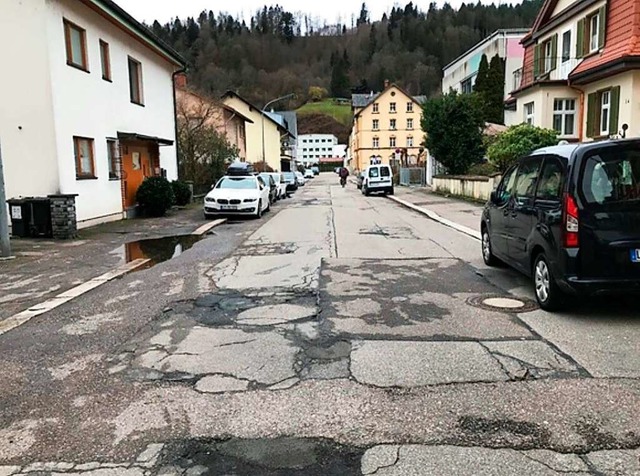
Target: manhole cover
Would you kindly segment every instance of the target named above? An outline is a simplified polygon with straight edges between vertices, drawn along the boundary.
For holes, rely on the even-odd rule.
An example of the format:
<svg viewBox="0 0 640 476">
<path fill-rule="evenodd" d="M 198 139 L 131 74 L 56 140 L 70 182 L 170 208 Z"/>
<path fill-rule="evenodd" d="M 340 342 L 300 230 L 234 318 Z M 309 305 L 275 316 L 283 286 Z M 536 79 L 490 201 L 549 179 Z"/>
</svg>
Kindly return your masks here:
<svg viewBox="0 0 640 476">
<path fill-rule="evenodd" d="M 475 307 L 487 310 L 509 312 L 517 313 L 528 312 L 538 309 L 537 303 L 531 300 L 524 298 L 517 298 L 498 295 L 482 295 L 472 297 L 467 300 L 467 303 Z"/>
</svg>

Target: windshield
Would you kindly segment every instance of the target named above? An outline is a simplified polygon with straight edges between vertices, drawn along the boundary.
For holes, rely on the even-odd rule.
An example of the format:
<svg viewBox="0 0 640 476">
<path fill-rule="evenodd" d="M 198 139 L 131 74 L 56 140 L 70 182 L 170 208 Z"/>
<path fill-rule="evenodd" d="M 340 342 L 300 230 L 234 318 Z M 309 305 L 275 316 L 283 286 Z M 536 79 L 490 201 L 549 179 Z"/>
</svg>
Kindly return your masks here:
<svg viewBox="0 0 640 476">
<path fill-rule="evenodd" d="M 283 176 L 287 181 L 287 179 L 290 180 L 295 178 L 294 174 L 291 172 L 285 172 L 284 174 L 283 172 Z"/>
<path fill-rule="evenodd" d="M 640 199 L 640 151 L 636 150 L 617 148 L 612 148 L 591 156 L 586 159 L 583 167 L 581 185 L 582 193 L 587 203 L 601 205 L 613 203 L 627 202 Z"/>
<path fill-rule="evenodd" d="M 246 177 L 223 177 L 217 184 L 215 188 L 218 189 L 256 189 L 257 187 L 255 178 Z"/>
<path fill-rule="evenodd" d="M 266 173 L 262 173 L 258 175 L 264 180 L 265 184 L 270 184 L 272 178 L 270 174 Z"/>
</svg>

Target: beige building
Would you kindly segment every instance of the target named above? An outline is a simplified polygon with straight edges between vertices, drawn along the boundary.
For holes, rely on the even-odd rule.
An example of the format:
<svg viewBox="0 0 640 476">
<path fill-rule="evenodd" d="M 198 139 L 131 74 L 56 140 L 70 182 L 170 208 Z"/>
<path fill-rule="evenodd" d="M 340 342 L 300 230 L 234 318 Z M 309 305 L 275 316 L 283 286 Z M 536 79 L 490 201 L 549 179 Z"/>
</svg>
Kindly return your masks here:
<svg viewBox="0 0 640 476">
<path fill-rule="evenodd" d="M 421 107 L 426 98 L 422 96 L 413 97 L 397 85 L 386 82 L 385 89 L 377 94 L 357 94 L 352 96 L 352 107 L 354 114 L 352 130 L 349 141 L 350 165 L 353 170 L 362 170 L 373 163 L 393 164 L 397 162 L 401 162 L 408 166 L 417 165 L 425 160 L 423 148 L 424 136 L 421 127 Z"/>
<path fill-rule="evenodd" d="M 267 114 L 235 93 L 230 91 L 224 94 L 222 98 L 224 104 L 230 107 L 252 121 L 246 124 L 246 161 L 250 163 L 261 163 L 264 159 L 269 167 L 277 171 L 282 170 L 281 151 L 283 141 L 288 137 L 288 133 L 287 129 L 273 119 Z"/>
<path fill-rule="evenodd" d="M 636 0 L 547 0 L 540 11 L 531 31 L 522 41 L 525 48 L 523 67 L 513 74 L 517 86 L 506 105 L 515 107 L 519 121 L 557 130 L 561 138 L 570 141 L 595 140 L 619 136 L 640 137 L 640 42 L 636 41 L 640 33 L 640 2 Z"/>
</svg>

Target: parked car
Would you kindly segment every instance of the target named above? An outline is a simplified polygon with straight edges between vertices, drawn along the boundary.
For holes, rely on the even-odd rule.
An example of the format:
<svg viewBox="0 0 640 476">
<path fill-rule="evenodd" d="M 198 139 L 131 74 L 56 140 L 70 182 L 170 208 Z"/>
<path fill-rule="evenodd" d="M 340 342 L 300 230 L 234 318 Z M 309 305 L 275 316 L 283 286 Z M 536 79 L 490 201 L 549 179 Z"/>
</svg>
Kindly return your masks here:
<svg viewBox="0 0 640 476">
<path fill-rule="evenodd" d="M 362 193 L 367 196 L 373 193 L 382 193 L 392 195 L 394 194 L 393 175 L 390 165 L 371 165 L 366 168 L 361 186 Z"/>
<path fill-rule="evenodd" d="M 269 196 L 270 190 L 261 177 L 251 176 L 225 176 L 220 179 L 206 196 L 204 202 L 204 216 L 208 219 L 217 214 L 226 214 L 253 215 L 258 218 L 266 211 L 270 209 Z"/>
<path fill-rule="evenodd" d="M 315 165 L 311 167 L 312 172 L 313 170 L 314 175 L 319 175 L 320 171 L 319 166 Z"/>
<path fill-rule="evenodd" d="M 244 162 L 234 162 L 230 164 L 227 170 L 227 176 L 246 176 L 254 174 L 254 169 L 251 163 Z"/>
<path fill-rule="evenodd" d="M 306 184 L 306 180 L 301 172 L 297 171 L 295 173 L 298 185 L 301 186 L 307 185 Z"/>
<path fill-rule="evenodd" d="M 310 169 L 305 169 L 305 171 L 303 175 L 305 179 L 313 179 L 315 176 L 314 172 Z"/>
<path fill-rule="evenodd" d="M 298 189 L 298 184 L 296 176 L 294 172 L 283 172 L 282 175 L 285 180 L 286 184 L 286 191 L 287 195 L 289 195 L 294 192 Z"/>
<path fill-rule="evenodd" d="M 287 197 L 287 193 L 286 188 L 287 188 L 287 184 L 282 173 L 270 173 L 274 180 L 277 185 L 277 199 L 283 199 Z"/>
<path fill-rule="evenodd" d="M 263 172 L 257 175 L 261 177 L 266 185 L 269 187 L 269 200 L 272 205 L 277 199 L 278 190 L 278 186 L 275 181 L 272 175 L 266 172 Z"/>
<path fill-rule="evenodd" d="M 362 187 L 365 172 L 363 171 L 362 171 L 358 173 L 357 178 L 356 185 L 358 189 L 361 189 Z"/>
<path fill-rule="evenodd" d="M 485 207 L 481 220 L 482 252 L 485 263 L 490 266 L 503 261 L 534 280 L 536 298 L 541 308 L 552 311 L 565 304 L 564 293 L 589 295 L 605 292 L 640 292 L 640 140 L 635 139 L 556 146 L 538 150 L 508 169 Z"/>
</svg>

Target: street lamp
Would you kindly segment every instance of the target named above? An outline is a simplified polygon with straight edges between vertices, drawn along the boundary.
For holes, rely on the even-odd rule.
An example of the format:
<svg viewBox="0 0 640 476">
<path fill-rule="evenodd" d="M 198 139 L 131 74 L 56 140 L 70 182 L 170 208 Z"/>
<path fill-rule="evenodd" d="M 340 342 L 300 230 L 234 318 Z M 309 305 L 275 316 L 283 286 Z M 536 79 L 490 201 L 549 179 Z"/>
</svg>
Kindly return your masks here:
<svg viewBox="0 0 640 476">
<path fill-rule="evenodd" d="M 262 135 L 262 151 L 263 167 L 263 171 L 266 171 L 266 164 L 265 141 L 264 117 L 264 116 L 269 106 L 275 103 L 286 99 L 293 98 L 296 96 L 293 92 L 284 96 L 274 99 L 270 101 L 264 106 L 261 117 Z"/>
</svg>

